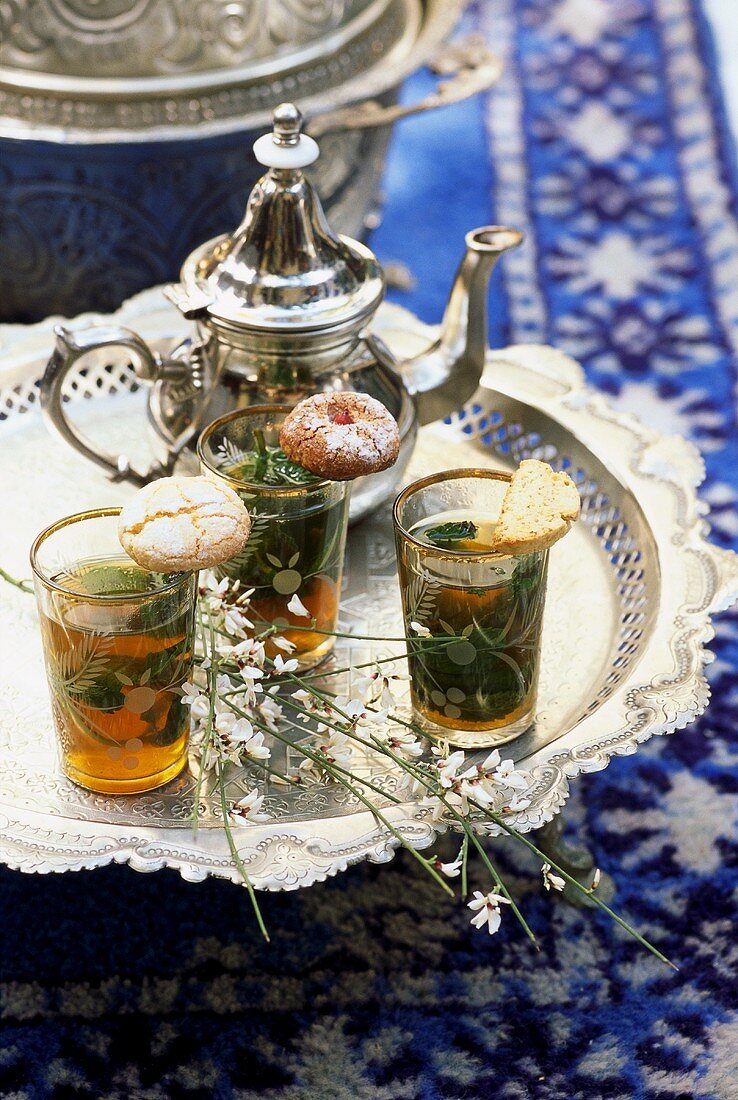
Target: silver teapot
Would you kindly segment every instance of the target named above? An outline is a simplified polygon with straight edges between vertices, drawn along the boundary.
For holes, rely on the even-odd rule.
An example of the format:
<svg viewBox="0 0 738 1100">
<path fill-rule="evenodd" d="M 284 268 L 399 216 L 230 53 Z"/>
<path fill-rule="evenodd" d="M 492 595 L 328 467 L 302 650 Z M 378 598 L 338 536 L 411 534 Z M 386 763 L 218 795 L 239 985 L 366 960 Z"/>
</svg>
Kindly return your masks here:
<svg viewBox="0 0 738 1100">
<path fill-rule="evenodd" d="M 106 470 L 113 480 L 127 480 L 139 486 L 159 476 L 195 470 L 194 445 L 202 427 L 229 410 L 258 403 L 292 403 L 318 391 L 349 390 L 368 393 L 383 402 L 398 421 L 403 446 L 393 469 L 357 480 L 352 493 L 352 519 L 362 517 L 393 493 L 409 460 L 418 425 L 441 418 L 460 407 L 476 390 L 484 366 L 487 343 L 487 292 L 489 276 L 499 255 L 522 242 L 521 232 L 498 226 L 479 227 L 466 234 L 466 250 L 453 284 L 438 339 L 415 357 L 400 362 L 369 327 L 385 292 L 385 274 L 368 246 L 347 237 L 338 237 L 328 226 L 318 195 L 302 171 L 318 157 L 318 143 L 301 131 L 303 117 L 293 104 L 281 104 L 273 113 L 273 131 L 254 142 L 255 156 L 268 170 L 252 189 L 242 223 L 235 232 L 207 242 L 190 254 L 181 269 L 181 282 L 164 290 L 194 327 L 194 333 L 166 357 L 154 352 L 136 332 L 120 327 L 56 328 L 56 345 L 41 382 L 41 406 L 50 427 L 85 456 Z M 114 345 L 128 350 L 137 376 L 151 385 L 148 407 L 158 456 L 147 470 L 135 468 L 126 456 L 107 453 L 82 436 L 67 417 L 61 394 L 66 373 L 87 353 Z"/>
</svg>

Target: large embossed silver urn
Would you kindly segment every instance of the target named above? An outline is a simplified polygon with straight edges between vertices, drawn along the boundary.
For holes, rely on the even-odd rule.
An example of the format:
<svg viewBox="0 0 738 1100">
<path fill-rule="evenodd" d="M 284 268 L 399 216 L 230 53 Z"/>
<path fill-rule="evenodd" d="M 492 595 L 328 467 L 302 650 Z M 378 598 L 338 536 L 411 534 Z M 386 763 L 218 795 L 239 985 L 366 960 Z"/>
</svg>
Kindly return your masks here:
<svg viewBox="0 0 738 1100">
<path fill-rule="evenodd" d="M 318 158 L 318 143 L 301 131 L 302 115 L 294 105 L 286 103 L 275 109 L 273 132 L 256 140 L 255 158 L 268 169 L 252 190 L 241 225 L 234 232 L 216 237 L 195 249 L 183 264 L 180 282 L 167 288 L 167 294 L 194 326 L 193 334 L 164 359 L 135 333 L 122 327 L 57 328 L 57 344 L 41 383 L 41 405 L 50 427 L 115 480 L 127 479 L 139 485 L 180 468 L 193 469 L 192 449 L 201 428 L 226 411 L 259 403 L 292 404 L 313 392 L 345 390 L 369 393 L 383 402 L 397 419 L 402 441 L 400 457 L 393 470 L 357 481 L 352 494 L 352 517 L 364 515 L 392 493 L 410 457 L 418 424 L 442 418 L 462 405 L 476 390 L 484 365 L 487 342 L 487 290 L 490 273 L 499 256 L 522 241 L 521 233 L 501 226 L 483 226 L 466 234 L 466 250 L 454 280 L 439 338 L 402 363 L 371 330 L 372 319 L 385 293 L 384 273 L 368 246 L 335 233 L 328 223 L 317 193 L 303 171 Z M 68 418 L 63 398 L 64 378 L 80 359 L 92 352 L 117 346 L 126 349 L 140 378 L 151 384 L 149 412 L 158 445 L 158 458 L 147 470 L 134 467 L 125 455 L 107 453 L 85 438 Z"/>
<path fill-rule="evenodd" d="M 299 98 L 314 136 L 321 136 L 325 153 L 313 177 L 335 227 L 359 239 L 375 215 L 379 180 L 392 122 L 400 116 L 458 100 L 493 83 L 500 66 L 479 41 L 441 48 L 467 0 L 9 0 L 0 7 L 0 321 L 29 322 L 54 314 L 70 316 L 85 310 L 110 311 L 138 290 L 174 279 L 183 259 L 197 243 L 234 225 L 260 169 L 249 153 L 253 140 L 267 129 L 273 108 L 286 98 Z M 442 78 L 437 89 L 419 104 L 397 105 L 399 89 L 407 75 L 430 61 Z"/>
</svg>

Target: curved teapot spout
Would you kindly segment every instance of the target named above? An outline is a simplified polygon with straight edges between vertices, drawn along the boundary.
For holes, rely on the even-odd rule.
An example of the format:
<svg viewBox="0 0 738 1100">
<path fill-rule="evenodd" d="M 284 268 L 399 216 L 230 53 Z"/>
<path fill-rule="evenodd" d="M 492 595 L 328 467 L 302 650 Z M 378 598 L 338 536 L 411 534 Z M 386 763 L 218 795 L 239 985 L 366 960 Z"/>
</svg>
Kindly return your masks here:
<svg viewBox="0 0 738 1100">
<path fill-rule="evenodd" d="M 407 385 L 416 398 L 418 417 L 421 424 L 441 419 L 460 408 L 476 391 L 484 366 L 488 343 L 487 296 L 490 275 L 499 257 L 522 242 L 523 234 L 517 230 L 500 226 L 483 226 L 466 233 L 466 252 L 456 274 L 442 323 L 441 335 L 431 347 L 399 365 Z"/>
</svg>

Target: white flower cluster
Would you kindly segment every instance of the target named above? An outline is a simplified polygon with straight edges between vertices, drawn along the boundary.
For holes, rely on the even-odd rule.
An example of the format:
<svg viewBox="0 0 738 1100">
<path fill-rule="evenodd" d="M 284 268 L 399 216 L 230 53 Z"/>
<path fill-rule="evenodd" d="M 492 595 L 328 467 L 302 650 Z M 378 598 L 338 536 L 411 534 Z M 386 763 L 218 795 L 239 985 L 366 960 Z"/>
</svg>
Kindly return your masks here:
<svg viewBox="0 0 738 1100">
<path fill-rule="evenodd" d="M 248 617 L 249 602 L 254 590 L 239 591 L 239 583 L 225 578 L 218 580 L 212 572 L 200 575 L 199 588 L 201 600 L 207 610 L 208 628 L 212 633 L 213 643 L 202 660 L 193 682 L 183 685 L 183 702 L 190 707 L 192 717 L 191 744 L 200 750 L 200 766 L 203 771 L 213 770 L 219 762 L 241 764 L 251 761 L 266 764 L 272 756 L 263 731 L 275 730 L 282 715 L 282 708 L 275 697 L 278 685 L 269 683 L 269 677 L 298 667 L 296 661 L 285 661 L 279 654 L 268 666 L 264 642 L 253 637 L 254 625 Z M 252 822 L 268 819 L 261 809 L 264 798 L 255 789 L 233 806 L 235 820 Z M 210 678 L 216 669 L 214 684 Z M 226 666 L 229 672 L 219 671 Z"/>
<path fill-rule="evenodd" d="M 282 711 L 275 699 L 263 690 L 259 676 L 248 677 L 243 684 L 238 686 L 228 675 L 219 674 L 216 679 L 212 710 L 210 696 L 191 683 L 184 684 L 183 702 L 190 706 L 193 722 L 191 742 L 202 749 L 200 759 L 201 767 L 206 771 L 214 768 L 219 760 L 243 763 L 248 759 L 268 761 L 271 754 L 261 730 L 254 728 L 253 721 L 258 718 L 259 724 L 274 727 Z M 238 691 L 239 709 L 250 712 L 250 717 L 245 714 L 240 715 L 229 706 L 226 700 L 234 695 Z M 262 674 L 260 669 L 250 665 L 251 672 Z"/>
<path fill-rule="evenodd" d="M 432 766 L 438 784 L 443 790 L 443 796 L 430 794 L 423 798 L 422 805 L 430 809 L 432 820 L 439 821 L 448 815 L 449 807 L 465 815 L 477 808 L 491 809 L 497 812 L 511 813 L 523 811 L 530 805 L 530 799 L 524 796 L 531 784 L 530 774 L 516 768 L 511 759 L 501 759 L 499 751 L 495 749 L 479 764 L 468 766 L 464 752 L 460 750 L 450 753 L 446 746 L 431 749 L 436 758 Z"/>
<path fill-rule="evenodd" d="M 256 763 L 269 772 L 270 751 L 264 732 L 276 732 L 284 711 L 307 726 L 306 736 L 294 744 L 304 757 L 295 776 L 275 776 L 276 782 L 337 781 L 357 782 L 357 765 L 366 760 L 367 753 L 381 753 L 411 773 L 414 790 L 425 794 L 420 804 L 430 809 L 432 821 L 453 820 L 455 814 L 470 815 L 480 808 L 510 813 L 524 810 L 531 802 L 525 796 L 531 777 L 494 749 L 480 764 L 469 764 L 463 751 L 451 752 L 445 742 L 432 749 L 434 760 L 423 763 L 424 741 L 397 717 L 396 685 L 408 676 L 386 670 L 393 660 L 378 661 L 369 669 L 350 669 L 350 695 L 339 695 L 302 685 L 278 702 L 277 692 L 297 680 L 298 660 L 287 656 L 296 647 L 287 639 L 265 629 L 260 634 L 248 616 L 252 590 L 239 591 L 239 585 L 206 573 L 200 580 L 200 595 L 207 610 L 208 656 L 202 660 L 195 683 L 184 684 L 183 700 L 192 710 L 194 744 L 200 747 L 202 768 L 208 771 L 220 763 Z M 501 924 L 501 906 L 510 900 L 494 891 L 484 894 L 476 890 L 468 906 L 474 913 L 471 923 L 494 934 Z M 270 820 L 263 808 L 265 797 L 255 787 L 231 806 L 232 821 L 249 825 Z M 461 876 L 464 859 L 461 854 L 449 863 L 433 860 L 434 868 L 449 879 Z M 546 888 L 561 889 L 564 883 L 544 867 Z M 308 617 L 310 613 L 295 595 L 290 604 L 291 613 Z M 265 647 L 266 637 L 281 652 L 268 659 Z"/>
</svg>

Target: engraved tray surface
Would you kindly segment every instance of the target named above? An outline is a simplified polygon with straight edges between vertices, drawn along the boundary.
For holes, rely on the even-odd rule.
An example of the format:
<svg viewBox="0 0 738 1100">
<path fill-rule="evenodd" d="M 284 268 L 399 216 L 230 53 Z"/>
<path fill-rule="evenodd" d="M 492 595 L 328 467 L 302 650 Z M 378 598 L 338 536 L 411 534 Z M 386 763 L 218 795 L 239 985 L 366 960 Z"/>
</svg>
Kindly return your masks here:
<svg viewBox="0 0 738 1100">
<path fill-rule="evenodd" d="M 570 472 L 583 495 L 583 522 L 552 552 L 539 703 L 535 727 L 504 749 L 532 774 L 531 806 L 510 819 L 523 832 L 541 826 L 561 808 L 574 775 L 603 768 L 614 755 L 632 753 L 643 739 L 682 727 L 703 711 L 709 695 L 703 671 L 712 630 L 709 616 L 738 598 L 738 557 L 705 541 L 707 526 L 695 490 L 703 477 L 702 461 L 692 445 L 646 428 L 585 387 L 580 366 L 554 349 L 519 346 L 491 352 L 480 390 L 452 423 L 424 427 L 408 475 L 475 463 L 507 468 L 524 457 L 540 457 Z M 58 767 L 33 598 L 3 586 L 0 602 L 0 860 L 28 872 L 79 870 L 118 860 L 147 871 L 170 865 L 191 881 L 213 874 L 241 882 L 220 824 L 218 803 L 204 791 L 196 839 L 189 828 L 195 780 L 187 773 L 158 792 L 119 799 L 88 793 L 66 780 Z M 0 565 L 26 577 L 28 546 L 41 526 L 63 514 L 89 506 L 122 502 L 134 490 L 108 482 L 96 469 L 47 434 L 33 403 L 34 386 L 51 343 L 49 321 L 35 327 L 0 329 L 0 395 L 8 414 L 0 433 L 3 521 L 0 527 Z M 349 792 L 317 781 L 298 790 L 269 786 L 265 806 L 274 820 L 236 829 L 240 855 L 257 889 L 289 889 L 313 884 L 363 858 L 389 860 L 397 842 Z M 341 629 L 360 633 L 396 635 L 401 619 L 388 507 L 350 531 Z M 132 386 L 129 368 L 98 361 L 80 372 L 69 396 L 81 398 L 74 413 L 84 427 L 131 452 L 145 448 L 144 393 Z M 115 317 L 163 346 L 183 334 L 182 322 L 155 290 L 131 299 Z M 438 828 L 407 791 L 407 802 L 382 808 L 411 844 L 430 845 Z M 432 331 L 398 307 L 384 306 L 379 319 L 383 337 L 403 351 L 426 340 Z M 388 646 L 339 639 L 336 656 L 343 668 Z M 375 783 L 396 794 L 407 790 L 405 776 L 369 759 L 365 767 Z M 237 771 L 230 782 L 229 797 L 239 798 L 255 778 Z M 275 747 L 275 762 L 300 762 L 299 752 Z"/>
</svg>

